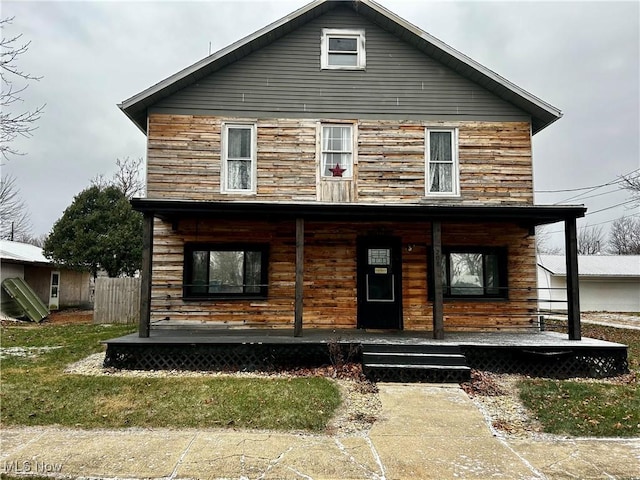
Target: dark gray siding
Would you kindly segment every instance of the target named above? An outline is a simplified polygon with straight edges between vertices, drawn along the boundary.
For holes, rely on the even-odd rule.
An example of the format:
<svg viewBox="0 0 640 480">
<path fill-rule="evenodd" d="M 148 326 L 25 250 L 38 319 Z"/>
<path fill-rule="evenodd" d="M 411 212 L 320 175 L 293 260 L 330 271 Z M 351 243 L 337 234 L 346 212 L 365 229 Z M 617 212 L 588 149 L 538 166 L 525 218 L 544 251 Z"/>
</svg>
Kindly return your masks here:
<svg viewBox="0 0 640 480">
<path fill-rule="evenodd" d="M 521 120 L 530 118 L 525 112 L 497 97 L 471 81 L 461 76 L 349 9 L 339 7 L 310 22 L 279 40 L 157 103 L 152 111 L 174 113 L 268 117 L 285 113 L 291 117 L 338 117 L 483 120 Z M 357 28 L 366 30 L 366 71 L 320 70 L 320 40 L 322 28 Z"/>
</svg>

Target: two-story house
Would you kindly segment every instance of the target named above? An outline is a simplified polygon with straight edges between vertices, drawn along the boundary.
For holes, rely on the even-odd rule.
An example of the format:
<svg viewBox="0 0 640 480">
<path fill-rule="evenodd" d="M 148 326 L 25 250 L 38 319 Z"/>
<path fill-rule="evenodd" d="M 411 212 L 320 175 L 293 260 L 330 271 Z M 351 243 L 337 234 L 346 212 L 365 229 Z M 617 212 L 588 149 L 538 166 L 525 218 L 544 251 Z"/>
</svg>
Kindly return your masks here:
<svg viewBox="0 0 640 480">
<path fill-rule="evenodd" d="M 561 117 L 560 111 L 370 0 L 348 1 L 316 1 L 124 101 L 119 107 L 147 137 L 147 197 L 131 201 L 145 217 L 145 247 L 140 337 L 148 337 L 154 325 L 171 324 L 240 327 L 290 328 L 297 337 L 309 329 L 396 330 L 433 332 L 434 339 L 455 331 L 511 331 L 537 329 L 535 226 L 562 221 L 566 228 L 570 339 L 580 339 L 575 220 L 585 214 L 582 206 L 534 206 L 531 137 Z"/>
<path fill-rule="evenodd" d="M 229 325 L 293 326 L 296 319 L 304 327 L 471 330 L 528 326 L 535 322 L 536 263 L 534 253 L 535 225 L 583 216 L 584 208 L 534 206 L 531 137 L 561 117 L 560 111 L 370 1 L 317 1 L 183 70 L 122 103 L 121 108 L 147 136 L 147 199 L 134 200 L 134 207 L 147 215 L 151 267 L 148 320 L 187 320 Z M 442 309 L 434 321 L 434 305 Z"/>
</svg>

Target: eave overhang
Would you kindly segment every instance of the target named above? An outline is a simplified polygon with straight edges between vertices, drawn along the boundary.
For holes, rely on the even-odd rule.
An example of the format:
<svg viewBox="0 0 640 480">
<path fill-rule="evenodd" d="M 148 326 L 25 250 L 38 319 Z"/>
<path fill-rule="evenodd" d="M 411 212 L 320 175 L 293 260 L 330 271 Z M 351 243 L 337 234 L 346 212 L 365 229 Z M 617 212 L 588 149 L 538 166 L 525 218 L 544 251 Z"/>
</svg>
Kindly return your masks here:
<svg viewBox="0 0 640 480">
<path fill-rule="evenodd" d="M 56 267 L 53 263 L 49 262 L 34 261 L 21 259 L 9 258 L 4 257 L 0 257 L 0 263 L 5 264 L 11 264 L 28 266 L 41 267 L 54 268 Z"/>
<path fill-rule="evenodd" d="M 499 75 L 371 0 L 317 0 L 294 12 L 163 80 L 119 104 L 119 108 L 146 134 L 148 109 L 161 100 L 263 47 L 275 41 L 306 23 L 341 5 L 349 7 L 396 36 L 496 95 L 532 116 L 532 134 L 536 133 L 563 116 L 560 110 L 505 79 Z"/>
<path fill-rule="evenodd" d="M 562 206 L 558 205 L 494 206 L 469 205 L 393 204 L 331 203 L 311 202 L 301 203 L 169 200 L 135 198 L 130 201 L 135 210 L 171 222 L 189 218 L 214 219 L 216 218 L 271 221 L 301 218 L 309 220 L 361 222 L 392 221 L 408 222 L 427 221 L 483 223 L 495 222 L 514 223 L 529 227 L 584 217 L 586 209 L 583 205 Z"/>
</svg>

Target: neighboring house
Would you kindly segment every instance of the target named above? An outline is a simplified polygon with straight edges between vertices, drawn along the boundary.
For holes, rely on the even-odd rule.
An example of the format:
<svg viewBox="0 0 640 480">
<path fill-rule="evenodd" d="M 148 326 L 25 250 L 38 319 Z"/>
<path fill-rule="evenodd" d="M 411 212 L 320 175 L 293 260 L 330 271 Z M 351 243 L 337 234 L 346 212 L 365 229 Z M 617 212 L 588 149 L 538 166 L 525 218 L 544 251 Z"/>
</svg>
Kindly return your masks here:
<svg viewBox="0 0 640 480">
<path fill-rule="evenodd" d="M 124 101 L 119 107 L 147 137 L 147 198 L 132 200 L 133 207 L 145 215 L 145 242 L 140 337 L 148 337 L 153 324 L 164 321 L 218 326 L 291 327 L 298 337 L 304 328 L 432 331 L 435 338 L 443 338 L 445 331 L 518 331 L 537 328 L 535 226 L 564 221 L 569 264 L 569 339 L 580 339 L 576 251 L 576 218 L 584 216 L 584 206 L 534 206 L 531 137 L 560 118 L 562 112 L 373 2 L 361 1 L 316 1 Z"/>
<path fill-rule="evenodd" d="M 578 257 L 579 271 L 580 304 L 583 311 L 627 312 L 640 312 L 640 255 L 590 255 Z M 556 311 L 566 311 L 566 272 L 565 257 L 556 255 L 539 255 L 538 260 L 538 281 L 540 304 L 541 310 Z"/>
<path fill-rule="evenodd" d="M 62 268 L 53 265 L 51 261 L 44 256 L 41 248 L 33 245 L 10 241 L 0 240 L 0 269 L 1 281 L 10 278 L 21 278 L 30 286 L 45 305 L 51 310 L 69 307 L 85 307 L 90 305 L 90 273 Z M 6 292 L 2 289 L 2 297 L 3 313 L 8 306 L 10 299 Z"/>
</svg>

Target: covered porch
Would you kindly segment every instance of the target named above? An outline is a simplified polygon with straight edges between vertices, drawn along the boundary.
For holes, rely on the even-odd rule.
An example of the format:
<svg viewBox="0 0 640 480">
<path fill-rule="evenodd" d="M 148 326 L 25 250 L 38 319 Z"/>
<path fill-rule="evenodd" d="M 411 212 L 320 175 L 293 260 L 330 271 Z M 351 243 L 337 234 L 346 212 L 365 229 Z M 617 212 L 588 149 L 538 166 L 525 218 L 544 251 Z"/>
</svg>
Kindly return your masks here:
<svg viewBox="0 0 640 480">
<path fill-rule="evenodd" d="M 278 222 L 291 232 L 291 270 L 287 273 L 292 285 L 287 301 L 292 305 L 290 327 L 284 331 L 299 340 L 320 326 L 305 321 L 309 315 L 309 282 L 305 282 L 305 267 L 307 278 L 315 273 L 309 272 L 317 260 L 309 257 L 311 233 L 314 226 L 342 222 L 341 225 L 389 225 L 401 222 L 412 227 L 413 232 L 422 232 L 420 246 L 424 251 L 424 264 L 429 249 L 429 277 L 443 278 L 443 258 L 447 242 L 443 246 L 443 229 L 449 236 L 448 244 L 452 242 L 452 226 L 466 225 L 469 231 L 480 231 L 493 224 L 494 232 L 500 230 L 500 226 L 516 226 L 529 243 L 533 241 L 536 225 L 563 222 L 565 227 L 568 314 L 567 339 L 581 340 L 579 297 L 577 275 L 576 219 L 584 215 L 585 209 L 581 206 L 476 206 L 450 205 L 440 206 L 416 204 L 399 205 L 340 203 L 203 202 L 145 199 L 133 199 L 133 207 L 144 214 L 144 243 L 140 324 L 138 336 L 148 338 L 158 322 L 152 322 L 154 235 L 154 220 L 159 219 L 175 231 L 177 236 L 184 235 L 179 231 L 186 218 L 196 222 L 209 222 L 213 224 L 241 220 L 267 223 Z M 456 308 L 455 304 L 447 300 L 442 283 L 430 281 L 428 323 L 421 323 L 419 330 L 429 330 L 425 334 L 436 340 L 443 340 L 445 336 L 447 310 Z M 508 312 L 517 306 L 511 297 L 508 302 L 496 297 L 493 303 L 485 301 L 476 302 L 479 314 L 490 316 L 492 310 L 500 310 L 512 320 L 524 312 L 533 319 L 537 313 L 529 305 L 537 293 L 529 285 L 517 292 L 513 285 L 503 287 L 507 293 L 522 299 L 518 312 Z M 388 327 L 385 323 L 363 324 L 360 320 L 352 326 L 360 330 L 370 327 L 416 330 L 413 325 L 403 320 L 409 319 L 408 301 L 400 299 L 397 326 Z M 397 242 L 405 257 L 416 254 L 413 243 Z M 350 301 L 353 308 L 357 305 L 359 317 L 364 296 L 360 296 L 361 284 L 366 283 L 358 277 L 359 296 Z M 539 325 L 530 319 L 526 329 L 535 330 Z M 491 326 L 496 330 L 510 330 L 495 322 Z M 383 311 L 384 303 L 377 303 L 372 311 Z M 217 325 L 209 325 L 213 332 L 221 333 Z M 519 266 L 510 267 L 514 276 Z M 396 282 L 396 289 L 402 280 L 401 275 Z M 427 301 L 427 292 L 419 294 Z M 183 292 L 185 280 L 179 287 Z"/>
</svg>

